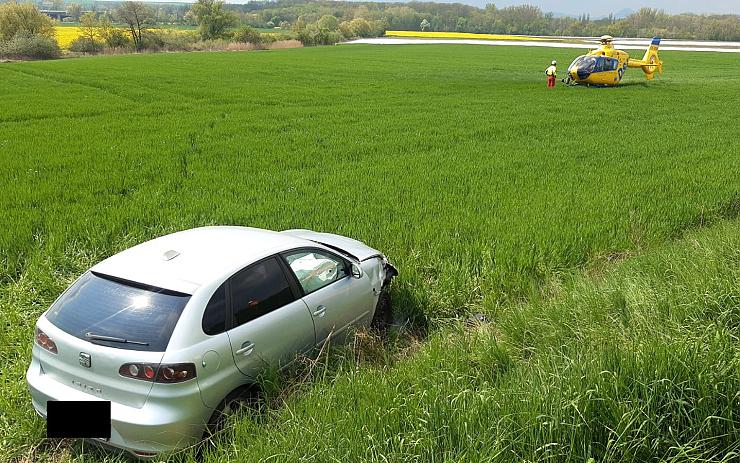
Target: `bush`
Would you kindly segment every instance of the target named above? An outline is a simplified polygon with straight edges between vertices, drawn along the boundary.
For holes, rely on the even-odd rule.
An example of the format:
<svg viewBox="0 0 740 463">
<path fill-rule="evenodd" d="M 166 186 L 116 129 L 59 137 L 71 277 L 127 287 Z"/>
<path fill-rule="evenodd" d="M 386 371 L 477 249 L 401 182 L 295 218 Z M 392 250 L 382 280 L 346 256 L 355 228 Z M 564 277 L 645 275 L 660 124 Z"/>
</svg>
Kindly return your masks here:
<svg viewBox="0 0 740 463">
<path fill-rule="evenodd" d="M 384 35 L 386 27 L 386 23 L 381 20 L 368 21 L 362 18 L 357 18 L 350 21 L 345 21 L 339 24 L 339 30 L 346 39 L 360 37 L 364 38 L 371 37 L 378 37 Z"/>
<path fill-rule="evenodd" d="M 355 37 L 354 32 L 352 29 L 350 21 L 344 21 L 339 24 L 339 29 L 342 34 L 346 39 L 350 39 L 354 37 Z"/>
<path fill-rule="evenodd" d="M 109 48 L 114 49 L 128 48 L 132 46 L 132 42 L 126 32 L 121 29 L 110 27 L 101 28 L 99 34 Z"/>
<path fill-rule="evenodd" d="M 382 37 L 385 33 L 387 26 L 386 22 L 383 20 L 375 20 L 373 21 L 369 21 L 371 37 Z"/>
<path fill-rule="evenodd" d="M 296 36 L 304 46 L 319 45 L 325 45 L 334 44 L 340 42 L 344 37 L 342 33 L 338 31 L 330 31 L 326 29 L 319 28 L 316 24 L 310 24 L 303 29 L 297 32 Z"/>
<path fill-rule="evenodd" d="M 296 40 L 295 36 L 291 33 L 267 33 L 261 35 L 262 45 L 270 44 L 272 43 L 284 41 L 291 41 Z"/>
<path fill-rule="evenodd" d="M 259 32 L 252 28 L 248 26 L 244 26 L 239 29 L 233 33 L 233 40 L 237 42 L 244 43 L 251 43 L 256 45 L 263 42 L 263 36 Z"/>
<path fill-rule="evenodd" d="M 103 48 L 103 44 L 88 37 L 79 37 L 72 41 L 69 47 L 69 51 L 80 53 L 99 53 Z"/>
<path fill-rule="evenodd" d="M 362 18 L 355 18 L 350 23 L 350 27 L 352 31 L 354 36 L 359 37 L 372 37 L 372 30 L 371 26 L 368 21 Z"/>
<path fill-rule="evenodd" d="M 142 35 L 142 48 L 153 51 L 192 51 L 194 45 L 198 40 L 197 33 L 190 31 L 181 31 L 165 29 L 161 30 L 151 30 Z"/>
<path fill-rule="evenodd" d="M 56 40 L 45 35 L 18 33 L 10 40 L 0 44 L 0 56 L 18 59 L 54 59 L 61 57 L 61 51 Z"/>
</svg>

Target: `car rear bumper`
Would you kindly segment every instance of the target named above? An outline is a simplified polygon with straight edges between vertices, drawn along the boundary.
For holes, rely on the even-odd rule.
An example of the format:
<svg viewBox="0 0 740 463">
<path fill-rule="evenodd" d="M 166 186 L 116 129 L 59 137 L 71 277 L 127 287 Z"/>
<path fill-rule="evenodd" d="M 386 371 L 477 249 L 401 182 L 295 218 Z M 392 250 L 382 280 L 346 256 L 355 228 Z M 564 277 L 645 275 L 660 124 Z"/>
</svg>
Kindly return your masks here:
<svg viewBox="0 0 740 463">
<path fill-rule="evenodd" d="M 180 393 L 167 398 L 155 393 L 149 397 L 143 407 L 137 408 L 111 401 L 111 439 L 94 439 L 94 441 L 129 452 L 139 458 L 153 457 L 158 453 L 179 449 L 198 442 L 202 436 L 206 422 L 212 411 L 203 405 L 197 385 L 193 384 L 193 393 L 185 395 Z M 88 401 L 101 399 L 61 383 L 45 374 L 37 360 L 33 359 L 26 376 L 34 408 L 41 417 L 46 418 L 47 401 L 52 400 L 77 401 Z"/>
</svg>

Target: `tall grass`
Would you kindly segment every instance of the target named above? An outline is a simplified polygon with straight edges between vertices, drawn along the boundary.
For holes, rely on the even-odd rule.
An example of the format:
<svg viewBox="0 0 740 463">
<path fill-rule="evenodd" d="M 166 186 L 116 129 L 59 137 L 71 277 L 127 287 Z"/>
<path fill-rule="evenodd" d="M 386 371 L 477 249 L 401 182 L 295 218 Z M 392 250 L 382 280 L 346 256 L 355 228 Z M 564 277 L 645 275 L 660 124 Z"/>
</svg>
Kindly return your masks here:
<svg viewBox="0 0 740 463">
<path fill-rule="evenodd" d="M 488 383 L 494 392 L 527 369 L 517 367 L 520 355 L 575 375 L 567 360 L 581 361 L 576 345 L 543 360 L 536 349 L 551 336 L 545 323 L 556 323 L 532 308 L 514 312 L 525 301 L 542 301 L 568 293 L 568 281 L 581 270 L 599 274 L 624 257 L 641 253 L 681 235 L 685 229 L 737 216 L 740 193 L 739 139 L 732 121 L 740 117 L 735 57 L 718 54 L 663 53 L 667 74 L 646 85 L 638 74 L 625 76 L 626 85 L 615 89 L 545 88 L 541 69 L 554 58 L 568 63 L 572 50 L 472 46 L 376 47 L 355 45 L 267 52 L 103 57 L 47 63 L 15 63 L 0 65 L 0 184 L 0 310 L 7 329 L 0 333 L 0 362 L 3 378 L 0 411 L 0 459 L 23 455 L 42 442 L 43 423 L 34 418 L 24 380 L 35 319 L 74 277 L 102 258 L 154 236 L 199 225 L 234 224 L 279 229 L 302 227 L 350 235 L 385 251 L 402 271 L 393 296 L 401 315 L 444 327 L 448 319 L 481 309 L 496 316 L 498 330 L 514 323 L 503 346 L 479 340 L 450 335 L 446 328 L 431 338 L 426 354 L 390 375 L 372 370 L 380 397 L 395 390 L 420 391 L 437 383 L 476 391 Z M 446 406 L 442 396 L 418 392 L 409 410 L 427 410 L 434 417 L 407 415 L 401 397 L 389 430 L 409 430 L 402 441 L 383 433 L 383 420 L 367 422 L 368 448 L 392 452 L 419 450 L 420 457 L 431 458 L 423 419 L 437 426 L 448 413 L 470 422 L 470 435 L 455 427 L 434 458 L 459 456 L 482 422 L 500 423 L 502 431 L 532 433 L 527 416 L 496 414 L 493 399 L 468 391 Z M 511 385 L 532 385 L 514 395 L 518 401 L 547 389 L 554 397 L 573 397 L 574 375 L 557 391 L 554 376 L 536 376 Z M 334 387 L 324 390 L 328 401 L 354 381 L 341 375 Z M 502 446 L 501 456 L 535 455 L 529 447 Z M 598 348 L 596 323 L 583 332 L 585 345 Z M 569 421 L 577 442 L 599 440 Z M 621 343 L 613 361 L 638 362 Z M 348 418 L 337 415 L 315 428 L 341 427 Z M 264 435 L 263 452 L 275 449 L 276 435 Z M 605 318 L 620 296 L 590 316 Z M 473 371 L 467 367 L 471 354 L 483 366 Z M 319 454 L 337 452 L 318 439 Z M 572 318 L 567 318 L 574 336 L 582 333 Z M 452 373 L 437 373 L 437 366 L 449 364 Z M 358 401 L 360 414 L 375 410 Z M 49 458 L 46 446 L 34 459 Z M 540 452 L 559 452 L 552 444 Z M 470 444 L 470 459 L 480 444 Z M 399 387 L 393 375 L 406 379 Z"/>
<path fill-rule="evenodd" d="M 437 331 L 413 357 L 383 369 L 365 364 L 356 369 L 350 358 L 340 374 L 315 377 L 309 390 L 262 414 L 244 416 L 233 422 L 233 431 L 205 461 L 602 461 L 736 461 L 740 456 L 740 290 L 740 220 L 688 235 L 684 240 L 612 267 L 600 277 L 576 277 L 562 297 L 552 301 L 492 310 L 492 323 L 472 329 L 457 324 Z"/>
<path fill-rule="evenodd" d="M 77 241 L 103 256 L 162 232 L 211 223 L 247 224 L 272 228 L 311 227 L 353 235 L 383 249 L 401 265 L 409 292 L 427 315 L 454 314 L 472 298 L 500 300 L 530 296 L 552 274 L 615 252 L 634 251 L 672 236 L 699 220 L 710 222 L 720 216 L 727 201 L 737 201 L 739 170 L 734 126 L 722 122 L 739 114 L 733 98 L 739 83 L 730 76 L 734 58 L 715 54 L 665 54 L 673 70 L 649 86 L 634 74 L 623 88 L 601 90 L 560 88 L 548 93 L 532 68 L 554 56 L 565 62 L 572 51 L 485 47 L 347 48 L 218 56 L 103 57 L 87 62 L 12 64 L 0 69 L 5 104 L 0 110 L 4 163 L 0 176 L 8 187 L 0 202 L 4 214 L 0 237 L 7 270 L 1 278 L 18 277 L 34 254 Z M 181 159 L 187 159 L 192 176 L 182 175 Z M 201 151 L 191 151 L 194 136 Z"/>
</svg>

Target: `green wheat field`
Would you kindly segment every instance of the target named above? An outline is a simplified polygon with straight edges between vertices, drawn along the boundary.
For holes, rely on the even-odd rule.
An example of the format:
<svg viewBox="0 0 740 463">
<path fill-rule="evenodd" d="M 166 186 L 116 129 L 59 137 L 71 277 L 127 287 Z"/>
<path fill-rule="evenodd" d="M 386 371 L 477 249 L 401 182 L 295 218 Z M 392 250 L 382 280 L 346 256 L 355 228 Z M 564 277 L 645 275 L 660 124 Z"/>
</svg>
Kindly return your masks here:
<svg viewBox="0 0 740 463">
<path fill-rule="evenodd" d="M 225 433 L 206 445 L 202 461 L 558 462 L 735 461 L 740 458 L 740 121 L 740 59 L 736 54 L 662 52 L 665 74 L 648 83 L 639 71 L 630 70 L 619 88 L 546 88 L 544 69 L 554 58 L 565 68 L 578 50 L 516 47 L 437 45 L 382 46 L 343 45 L 270 51 L 112 56 L 0 65 L 0 309 L 5 328 L 0 332 L 0 461 L 120 461 L 121 457 L 79 441 L 45 441 L 45 423 L 35 415 L 25 383 L 35 320 L 74 278 L 102 258 L 155 236 L 201 225 L 230 224 L 276 229 L 307 228 L 353 236 L 385 252 L 401 271 L 392 291 L 399 327 L 388 340 L 361 332 L 350 346 L 335 349 L 294 374 L 265 378 L 265 404 L 234 418 Z M 490 321 L 470 329 L 461 320 L 481 311 Z M 162 457 L 195 461 L 194 451 Z"/>
</svg>

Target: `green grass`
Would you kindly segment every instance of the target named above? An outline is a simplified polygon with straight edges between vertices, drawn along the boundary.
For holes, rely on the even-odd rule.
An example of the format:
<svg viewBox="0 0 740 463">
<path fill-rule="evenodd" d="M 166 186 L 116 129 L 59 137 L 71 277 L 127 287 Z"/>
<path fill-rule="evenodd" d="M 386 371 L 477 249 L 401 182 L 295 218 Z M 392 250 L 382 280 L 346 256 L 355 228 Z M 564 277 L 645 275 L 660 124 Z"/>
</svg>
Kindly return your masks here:
<svg viewBox="0 0 740 463">
<path fill-rule="evenodd" d="M 660 330 L 695 348 L 707 338 L 684 319 L 645 319 L 642 329 L 659 337 L 629 350 L 609 324 L 607 305 L 556 305 L 571 331 L 539 317 L 551 298 L 568 300 L 573 275 L 603 269 L 608 262 L 653 248 L 682 235 L 686 229 L 737 216 L 740 203 L 740 152 L 737 59 L 733 54 L 663 52 L 666 74 L 647 85 L 639 72 L 629 72 L 622 87 L 610 89 L 546 88 L 543 70 L 552 58 L 566 64 L 577 54 L 572 50 L 474 46 L 350 46 L 257 52 L 120 56 L 0 65 L 0 181 L 4 187 L 0 200 L 0 309 L 9 329 L 0 334 L 3 388 L 0 406 L 0 459 L 24 455 L 41 442 L 43 423 L 34 418 L 23 380 L 35 319 L 73 278 L 101 258 L 162 233 L 208 224 L 238 224 L 277 229 L 304 227 L 354 236 L 386 252 L 402 271 L 393 294 L 402 314 L 445 327 L 444 319 L 483 309 L 495 316 L 506 342 L 500 346 L 485 336 L 470 348 L 447 328 L 438 329 L 419 355 L 390 373 L 337 374 L 306 399 L 299 395 L 286 410 L 306 406 L 304 426 L 312 421 L 310 401 L 322 396 L 346 405 L 350 393 L 380 388 L 361 403 L 357 421 L 337 413 L 304 432 L 338 428 L 312 444 L 281 410 L 262 434 L 246 420 L 236 442 L 254 441 L 255 455 L 282 454 L 360 459 L 409 453 L 423 460 L 474 460 L 499 448 L 501 458 L 542 459 L 535 446 L 547 444 L 543 428 L 530 428 L 539 412 L 557 413 L 551 433 L 560 444 L 543 447 L 555 459 L 681 457 L 653 438 L 669 428 L 628 435 L 634 445 L 607 450 L 609 420 L 618 413 L 654 411 L 644 403 L 680 391 L 660 379 L 674 371 L 679 385 L 692 374 L 670 356 L 680 352 L 667 342 L 660 352 Z M 614 404 L 607 417 L 584 415 L 589 426 L 579 428 L 572 419 L 579 403 L 562 408 L 567 398 L 602 397 L 577 388 L 581 376 L 603 389 L 597 370 L 608 358 L 629 363 L 630 375 L 656 366 L 641 390 L 635 382 L 609 391 Z M 703 424 L 702 413 L 722 408 L 687 402 L 701 412 L 669 429 L 718 436 L 713 419 Z M 688 356 L 687 365 L 705 367 L 733 352 L 732 347 L 710 345 Z M 370 419 L 386 398 L 401 401 L 387 419 Z M 506 376 L 471 369 L 476 356 L 493 370 L 508 364 Z M 463 406 L 442 393 L 446 385 L 457 387 Z M 580 338 L 573 334 L 579 315 L 589 315 Z M 680 433 L 665 441 L 700 445 Z M 710 402 L 724 403 L 720 392 L 704 390 Z M 737 387 L 737 368 L 729 374 L 728 387 Z M 703 375 L 702 387 L 721 383 Z M 541 350 L 526 358 L 529 343 Z M 442 374 L 451 359 L 460 364 Z M 449 435 L 441 418 L 450 417 Z M 605 339 L 596 336 L 603 321 Z"/>
<path fill-rule="evenodd" d="M 207 461 L 297 461 L 299 456 L 305 461 L 587 461 L 590 457 L 599 462 L 650 461 L 738 461 L 740 452 L 740 220 L 689 235 L 683 240 L 619 265 L 598 278 L 584 277 L 575 279 L 564 296 L 554 301 L 496 310 L 492 325 L 467 330 L 457 325 L 436 332 L 414 356 L 385 369 L 346 361 L 343 374 L 316 376 L 309 390 L 291 397 L 279 408 L 237 420 L 221 447 L 208 455 Z"/>
</svg>

